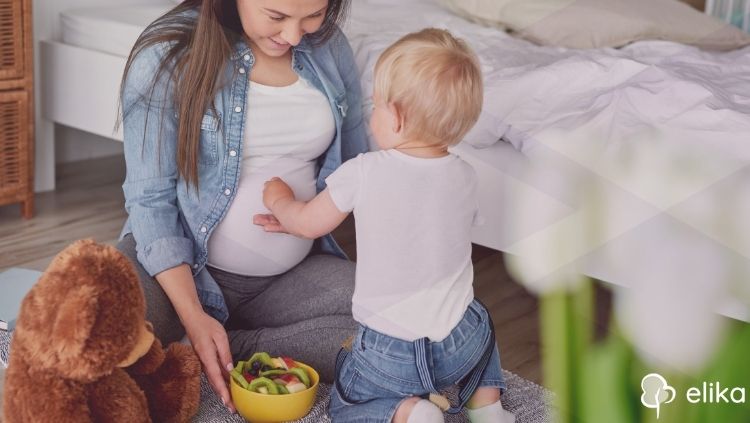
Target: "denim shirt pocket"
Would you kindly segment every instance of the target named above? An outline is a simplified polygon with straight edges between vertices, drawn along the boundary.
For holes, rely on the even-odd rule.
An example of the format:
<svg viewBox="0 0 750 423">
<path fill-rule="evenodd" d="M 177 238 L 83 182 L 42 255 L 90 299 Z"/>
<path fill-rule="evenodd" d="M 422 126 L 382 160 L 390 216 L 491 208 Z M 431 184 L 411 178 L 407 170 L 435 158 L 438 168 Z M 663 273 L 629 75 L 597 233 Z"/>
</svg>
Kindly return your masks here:
<svg viewBox="0 0 750 423">
<path fill-rule="evenodd" d="M 208 165 L 216 165 L 218 161 L 218 148 L 217 144 L 218 140 L 219 124 L 220 119 L 209 112 L 203 116 L 201 123 L 200 144 L 200 151 L 199 164 Z"/>
</svg>

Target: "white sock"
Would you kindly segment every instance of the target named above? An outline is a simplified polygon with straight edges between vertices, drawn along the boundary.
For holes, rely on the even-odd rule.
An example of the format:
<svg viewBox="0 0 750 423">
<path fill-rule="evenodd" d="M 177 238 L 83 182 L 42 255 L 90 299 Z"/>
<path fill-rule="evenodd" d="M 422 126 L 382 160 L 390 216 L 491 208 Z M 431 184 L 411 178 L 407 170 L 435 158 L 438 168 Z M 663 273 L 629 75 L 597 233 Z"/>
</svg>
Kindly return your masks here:
<svg viewBox="0 0 750 423">
<path fill-rule="evenodd" d="M 436 405 L 429 401 L 422 399 L 417 402 L 413 408 L 408 418 L 407 423 L 444 423 L 444 418 L 443 413 Z"/>
<path fill-rule="evenodd" d="M 515 423 L 515 415 L 503 409 L 500 401 L 496 402 L 480 408 L 474 409 L 466 408 L 470 422 L 473 423 Z"/>
</svg>

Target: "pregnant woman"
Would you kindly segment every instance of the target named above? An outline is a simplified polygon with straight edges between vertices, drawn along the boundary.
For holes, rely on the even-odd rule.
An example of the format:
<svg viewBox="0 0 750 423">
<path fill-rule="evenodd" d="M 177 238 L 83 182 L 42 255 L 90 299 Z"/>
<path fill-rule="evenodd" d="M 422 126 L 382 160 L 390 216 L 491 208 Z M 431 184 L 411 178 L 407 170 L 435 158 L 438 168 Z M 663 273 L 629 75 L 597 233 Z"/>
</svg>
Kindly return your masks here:
<svg viewBox="0 0 750 423">
<path fill-rule="evenodd" d="M 139 271 L 148 306 L 147 316 L 163 344 L 188 337 L 201 360 L 212 387 L 230 410 L 234 410 L 226 384 L 228 366 L 258 350 L 298 358 L 319 370 L 323 380 L 332 381 L 336 352 L 356 326 L 350 314 L 355 269 L 329 235 L 313 242 L 282 233 L 268 233 L 252 222 L 253 215 L 269 213 L 262 204 L 263 183 L 274 175 L 288 181 L 298 199 L 309 200 L 324 187 L 324 179 L 344 161 L 366 150 L 367 143 L 362 120 L 360 83 L 351 48 L 338 27 L 349 5 L 345 0 L 186 0 L 150 25 L 135 43 L 124 73 L 121 94 L 127 175 L 123 186 L 128 216 L 118 248 L 131 259 Z"/>
</svg>

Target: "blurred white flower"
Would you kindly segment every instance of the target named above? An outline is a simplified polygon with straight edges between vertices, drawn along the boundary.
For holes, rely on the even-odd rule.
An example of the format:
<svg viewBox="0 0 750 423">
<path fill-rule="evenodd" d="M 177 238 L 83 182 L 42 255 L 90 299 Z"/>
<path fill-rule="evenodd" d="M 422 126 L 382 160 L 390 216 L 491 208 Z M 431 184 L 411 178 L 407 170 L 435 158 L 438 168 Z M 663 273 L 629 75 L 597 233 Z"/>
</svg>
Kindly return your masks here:
<svg viewBox="0 0 750 423">
<path fill-rule="evenodd" d="M 697 372 L 719 345 L 723 337 L 727 319 L 716 312 L 726 295 L 729 274 L 726 261 L 721 248 L 714 244 L 701 242 L 679 223 L 666 221 L 654 228 L 656 235 L 668 241 L 658 253 L 651 249 L 642 249 L 629 252 L 628 258 L 633 260 L 629 274 L 630 282 L 628 288 L 617 288 L 615 296 L 615 308 L 618 320 L 642 358 L 648 363 L 661 368 L 668 367 L 684 372 Z"/>
<path fill-rule="evenodd" d="M 523 176 L 524 188 L 517 191 L 513 197 L 513 215 L 509 217 L 513 226 L 527 231 L 524 237 L 508 248 L 506 259 L 509 271 L 529 289 L 539 294 L 558 289 L 574 289 L 582 279 L 581 259 L 595 247 L 596 243 L 592 238 L 597 229 L 596 221 L 601 214 L 596 208 L 601 204 L 593 199 L 597 194 L 591 177 L 576 166 L 570 166 L 570 162 L 554 154 L 545 157 L 537 156 Z M 561 207 L 553 208 L 539 206 L 554 200 Z"/>
<path fill-rule="evenodd" d="M 684 139 L 667 139 L 656 129 L 614 140 L 583 128 L 566 133 L 544 133 L 544 148 L 537 151 L 545 160 L 534 157 L 534 171 L 525 178 L 531 189 L 517 195 L 516 223 L 539 228 L 509 248 L 509 270 L 534 292 L 543 293 L 556 289 L 574 289 L 581 272 L 627 288 L 616 290 L 616 311 L 623 328 L 646 361 L 684 371 L 695 371 L 701 367 L 721 341 L 726 319 L 716 313 L 731 296 L 739 294 L 750 305 L 750 270 L 748 263 L 750 248 L 750 190 L 737 176 L 747 164 Z M 550 217 L 548 211 L 535 205 L 534 196 L 541 191 L 568 205 L 568 214 Z"/>
<path fill-rule="evenodd" d="M 643 359 L 651 364 L 687 372 L 698 372 L 722 341 L 727 320 L 717 312 L 730 296 L 730 287 L 733 279 L 747 280 L 732 271 L 732 250 L 727 248 L 725 240 L 738 235 L 727 226 L 728 218 L 727 212 L 734 200 L 721 185 L 741 168 L 741 164 L 705 150 L 694 150 L 688 144 L 662 138 L 657 131 L 647 136 L 631 142 L 623 160 L 614 160 L 602 169 L 607 181 L 621 188 L 620 197 L 630 195 L 632 201 L 615 206 L 616 190 L 603 190 L 609 236 L 621 232 L 617 243 L 605 255 L 619 284 L 629 288 L 618 289 L 615 298 L 618 319 Z M 622 214 L 635 217 L 617 222 L 609 217 Z"/>
</svg>

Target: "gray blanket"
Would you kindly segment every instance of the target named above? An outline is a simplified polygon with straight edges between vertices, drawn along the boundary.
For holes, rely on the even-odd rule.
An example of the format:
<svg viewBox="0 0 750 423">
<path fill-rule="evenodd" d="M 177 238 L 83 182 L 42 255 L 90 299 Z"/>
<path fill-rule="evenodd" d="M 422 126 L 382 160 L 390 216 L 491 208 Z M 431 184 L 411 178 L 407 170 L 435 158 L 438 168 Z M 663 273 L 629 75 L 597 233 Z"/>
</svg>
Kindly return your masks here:
<svg viewBox="0 0 750 423">
<path fill-rule="evenodd" d="M 524 379 L 508 371 L 503 370 L 508 388 L 502 399 L 504 407 L 515 414 L 517 423 L 549 423 L 553 421 L 549 416 L 553 394 L 548 390 L 530 381 Z M 197 415 L 193 418 L 194 422 L 216 423 L 233 422 L 241 423 L 245 420 L 238 415 L 229 413 L 220 400 L 213 392 L 204 375 L 201 381 L 201 403 Z M 321 384 L 318 391 L 316 401 L 310 413 L 304 418 L 297 422 L 301 423 L 327 423 L 331 421 L 326 411 L 330 390 L 330 385 Z M 11 333 L 0 330 L 0 368 L 6 367 L 11 337 Z M 467 422 L 465 415 L 446 415 L 446 423 Z M 444 393 L 455 403 L 457 390 L 449 390 Z"/>
<path fill-rule="evenodd" d="M 508 388 L 502 399 L 504 407 L 515 414 L 517 423 L 550 423 L 554 421 L 547 415 L 553 395 L 550 391 L 518 376 L 508 371 L 503 370 Z M 201 382 L 201 404 L 198 412 L 193 421 L 214 423 L 225 422 L 234 422 L 241 423 L 245 421 L 242 417 L 229 413 L 218 398 L 213 392 L 204 375 Z M 320 384 L 316 400 L 311 412 L 296 423 L 327 423 L 332 421 L 326 412 L 330 391 L 330 385 Z M 446 423 L 468 422 L 467 417 L 463 413 L 458 415 L 446 415 Z M 443 393 L 454 403 L 457 395 L 457 390 L 449 390 Z"/>
</svg>

